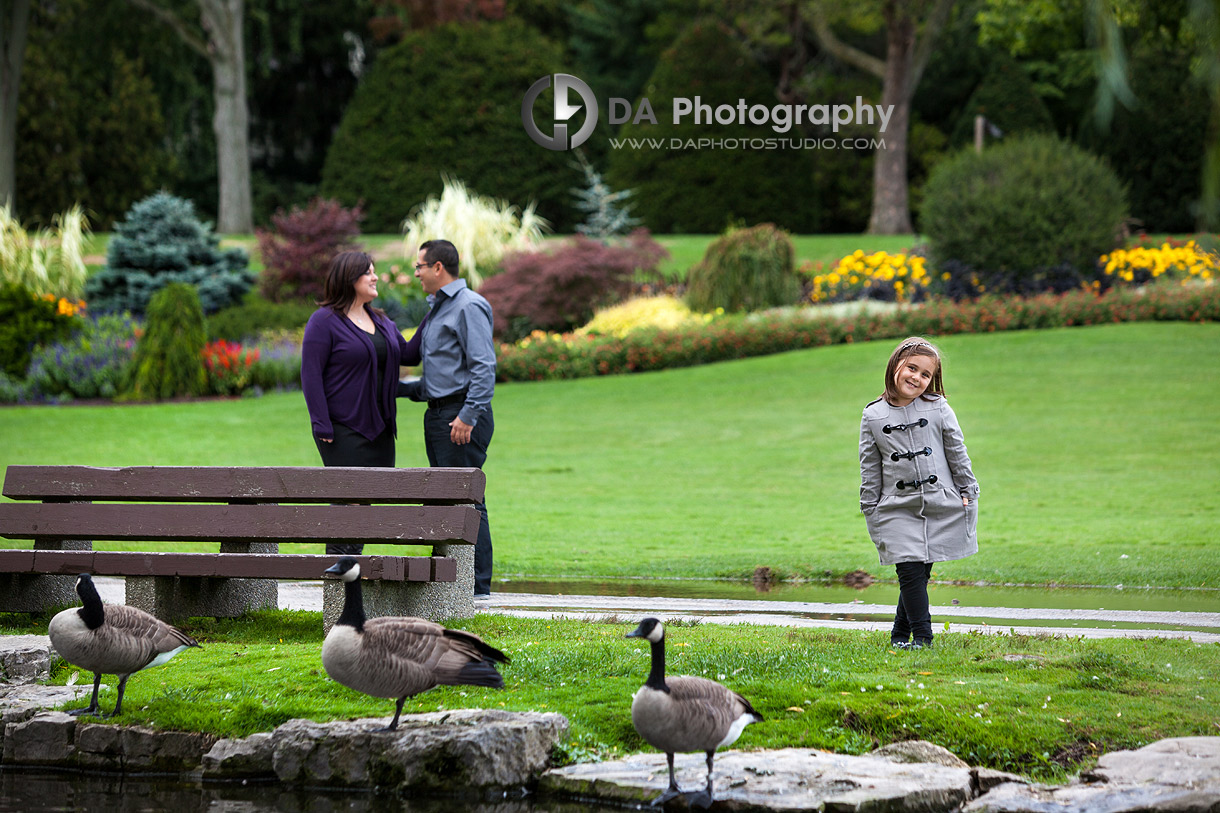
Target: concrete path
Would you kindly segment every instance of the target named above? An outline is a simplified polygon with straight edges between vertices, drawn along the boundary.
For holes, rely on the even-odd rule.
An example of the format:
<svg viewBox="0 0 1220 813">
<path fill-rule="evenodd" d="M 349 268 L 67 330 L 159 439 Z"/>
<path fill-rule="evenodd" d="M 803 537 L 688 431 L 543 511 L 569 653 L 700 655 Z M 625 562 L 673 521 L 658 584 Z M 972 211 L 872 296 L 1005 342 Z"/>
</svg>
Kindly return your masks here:
<svg viewBox="0 0 1220 813">
<path fill-rule="evenodd" d="M 620 618 L 625 624 L 650 615 L 666 619 L 698 620 L 704 623 L 773 625 L 790 627 L 889 630 L 893 609 L 890 605 L 621 596 L 557 595 L 518 593 L 494 593 L 490 601 L 476 603 L 476 611 L 530 618 L 568 618 L 591 619 Z M 951 631 L 975 631 L 1000 634 L 1043 634 L 1104 638 L 1120 637 L 1189 639 L 1199 643 L 1220 643 L 1220 612 L 1183 612 L 936 606 L 932 608 L 935 630 L 939 632 L 948 621 Z M 278 600 L 282 609 L 322 610 L 322 585 L 320 581 L 281 581 Z M 120 604 L 125 600 L 122 578 L 98 577 L 94 580 L 104 601 Z"/>
</svg>

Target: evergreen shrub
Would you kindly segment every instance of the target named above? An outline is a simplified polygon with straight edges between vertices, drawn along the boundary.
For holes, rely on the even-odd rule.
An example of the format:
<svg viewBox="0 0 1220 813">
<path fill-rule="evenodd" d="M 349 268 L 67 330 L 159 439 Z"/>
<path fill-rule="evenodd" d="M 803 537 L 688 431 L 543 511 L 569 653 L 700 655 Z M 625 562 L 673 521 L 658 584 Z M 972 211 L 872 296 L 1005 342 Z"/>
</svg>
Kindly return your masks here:
<svg viewBox="0 0 1220 813">
<path fill-rule="evenodd" d="M 50 294 L 34 295 L 17 283 L 7 282 L 0 285 L 0 371 L 16 379 L 25 378 L 33 350 L 39 346 L 66 338 L 82 323 L 78 306 Z"/>
<path fill-rule="evenodd" d="M 446 24 L 408 33 L 399 44 L 380 50 L 349 104 L 328 151 L 322 173 L 322 193 L 350 206 L 363 199 L 366 232 L 394 232 L 413 208 L 442 191 L 443 176 L 467 179 L 484 195 L 524 205 L 536 200 L 538 213 L 564 233 L 573 228 L 568 190 L 580 180 L 566 153 L 544 149 L 531 140 L 522 127 L 521 101 L 525 92 L 539 78 L 566 69 L 563 48 L 517 18 L 500 21 Z M 537 104 L 542 112 L 549 92 Z"/>
<path fill-rule="evenodd" d="M 288 301 L 280 303 L 270 302 L 253 290 L 247 293 L 242 302 L 212 314 L 206 318 L 208 339 L 241 342 L 258 336 L 266 330 L 290 330 L 303 327 L 316 309 L 313 303 Z"/>
<path fill-rule="evenodd" d="M 697 148 L 698 139 L 738 140 L 802 138 L 799 127 L 780 134 L 767 125 L 706 123 L 696 123 L 693 113 L 675 125 L 671 116 L 674 96 L 698 97 L 711 108 L 743 98 L 747 103 L 772 105 L 775 97 L 774 81 L 723 23 L 701 19 L 692 24 L 661 56 L 644 89 L 658 123 L 623 123 L 616 138 L 639 140 L 636 147 L 629 143 L 610 151 L 606 175 L 610 186 L 635 190 L 633 213 L 653 232 L 715 234 L 734 221 L 776 223 L 796 233 L 816 232 L 817 200 L 811 192 L 815 151 L 799 149 L 727 149 Z"/>
<path fill-rule="evenodd" d="M 49 345 L 35 352 L 31 360 L 27 381 L 32 393 L 50 398 L 114 398 L 119 395 L 135 352 L 139 325 L 127 314 L 110 314 L 89 317 L 79 331 L 69 340 Z"/>
<path fill-rule="evenodd" d="M 312 303 L 322 297 L 326 274 L 331 260 L 337 253 L 356 248 L 355 239 L 360 233 L 359 223 L 363 216 L 360 206 L 348 209 L 335 200 L 314 198 L 306 208 L 294 207 L 288 213 L 281 209 L 271 217 L 273 230 L 255 229 L 264 269 L 259 278 L 259 288 L 264 297 L 274 302 L 304 300 Z"/>
<path fill-rule="evenodd" d="M 722 309 L 727 312 L 750 311 L 796 303 L 801 294 L 801 283 L 794 271 L 794 248 L 788 233 L 767 222 L 754 227 L 731 229 L 709 246 L 703 259 L 689 270 L 687 300 L 693 310 L 707 312 Z"/>
<path fill-rule="evenodd" d="M 919 227 L 929 240 L 935 268 L 954 260 L 996 281 L 991 293 L 1028 290 L 1029 280 L 1065 264 L 1086 273 L 1095 267 L 1098 258 L 1120 243 L 1127 213 L 1126 194 L 1115 173 L 1100 159 L 1051 135 L 1028 135 L 990 147 L 979 154 L 968 148 L 938 166 L 928 180 Z"/>
<path fill-rule="evenodd" d="M 196 287 L 203 312 L 211 313 L 238 302 L 255 282 L 256 276 L 248 267 L 248 255 L 240 248 L 219 249 L 219 240 L 210 226 L 196 219 L 193 202 L 161 192 L 144 199 L 131 208 L 124 222 L 116 224 L 109 244 L 106 267 L 89 278 L 86 287 L 86 297 L 94 311 L 144 313 L 155 293 L 171 283 L 180 282 Z"/>
<path fill-rule="evenodd" d="M 182 282 L 172 282 L 154 294 L 148 306 L 145 332 L 138 343 L 132 365 L 129 393 L 133 398 L 159 400 L 180 396 L 198 396 L 207 393 L 208 380 L 201 354 L 206 341 L 205 325 L 199 297 L 194 287 Z"/>
<path fill-rule="evenodd" d="M 512 254 L 504 258 L 502 272 L 486 282 L 478 291 L 492 304 L 496 336 L 506 341 L 514 341 L 536 330 L 565 331 L 586 324 L 599 307 L 621 300 L 629 294 L 637 275 L 651 275 L 669 253 L 644 230 L 640 228 L 619 244 L 609 245 L 578 235 L 556 247 L 541 251 Z"/>
</svg>

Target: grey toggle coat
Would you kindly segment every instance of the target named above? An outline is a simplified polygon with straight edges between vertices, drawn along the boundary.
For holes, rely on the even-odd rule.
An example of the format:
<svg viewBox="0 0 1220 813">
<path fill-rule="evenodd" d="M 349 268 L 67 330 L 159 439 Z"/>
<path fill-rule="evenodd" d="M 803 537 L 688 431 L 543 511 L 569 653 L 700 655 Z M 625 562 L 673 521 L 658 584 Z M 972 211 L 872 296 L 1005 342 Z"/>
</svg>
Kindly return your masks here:
<svg viewBox="0 0 1220 813">
<path fill-rule="evenodd" d="M 963 558 L 977 552 L 977 501 L 979 490 L 956 415 L 942 396 L 920 397 L 906 407 L 894 407 L 883 398 L 866 405 L 862 415 L 859 450 L 861 469 L 860 505 L 882 565 L 909 562 L 937 562 Z M 962 506 L 962 497 L 970 498 L 968 506 Z"/>
</svg>

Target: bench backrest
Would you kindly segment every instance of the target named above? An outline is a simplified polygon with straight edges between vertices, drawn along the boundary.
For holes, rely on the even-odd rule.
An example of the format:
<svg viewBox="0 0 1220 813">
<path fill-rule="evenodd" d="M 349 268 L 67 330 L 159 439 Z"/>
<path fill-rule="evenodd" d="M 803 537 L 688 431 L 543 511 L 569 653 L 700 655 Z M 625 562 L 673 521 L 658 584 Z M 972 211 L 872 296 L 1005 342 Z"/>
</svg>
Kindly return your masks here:
<svg viewBox="0 0 1220 813">
<path fill-rule="evenodd" d="M 101 468 L 77 466 L 8 466 L 3 493 L 14 500 L 39 500 L 33 504 L 0 503 L 0 536 L 39 541 L 86 540 L 132 541 L 307 542 L 420 544 L 475 543 L 481 518 L 473 503 L 483 501 L 485 475 L 477 468 L 398 469 L 394 468 L 222 467 L 157 467 Z M 188 505 L 139 504 L 174 502 Z"/>
<path fill-rule="evenodd" d="M 453 505 L 484 502 L 486 478 L 478 468 L 358 468 L 336 467 L 175 467 L 169 466 L 106 468 L 101 467 L 8 465 L 2 494 L 14 500 L 38 500 L 46 502 L 95 501 L 273 503 L 329 503 Z"/>
</svg>

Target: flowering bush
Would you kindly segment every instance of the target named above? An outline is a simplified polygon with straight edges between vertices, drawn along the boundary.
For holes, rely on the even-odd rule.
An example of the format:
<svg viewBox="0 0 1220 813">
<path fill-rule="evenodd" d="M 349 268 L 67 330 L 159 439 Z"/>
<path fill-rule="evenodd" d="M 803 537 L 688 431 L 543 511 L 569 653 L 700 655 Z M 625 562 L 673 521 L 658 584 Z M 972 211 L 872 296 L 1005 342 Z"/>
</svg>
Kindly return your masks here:
<svg viewBox="0 0 1220 813">
<path fill-rule="evenodd" d="M 240 344 L 217 340 L 204 345 L 201 355 L 206 370 L 209 390 L 218 395 L 238 395 L 250 386 L 252 378 L 252 366 L 259 358 L 259 350 L 244 349 Z"/>
<path fill-rule="evenodd" d="M 303 328 L 294 330 L 275 330 L 262 332 L 256 344 L 252 349 L 257 353 L 257 358 L 251 366 L 251 388 L 257 393 L 266 390 L 300 390 L 301 349 L 303 340 Z"/>
<path fill-rule="evenodd" d="M 647 297 L 637 297 L 599 311 L 589 323 L 574 332 L 578 335 L 609 335 L 621 337 L 637 329 L 649 327 L 663 329 L 672 329 L 688 326 L 705 324 L 713 319 L 713 314 L 695 314 L 681 300 L 671 296 L 651 296 Z"/>
<path fill-rule="evenodd" d="M 1183 285 L 1192 279 L 1210 280 L 1220 272 L 1220 260 L 1215 253 L 1204 252 L 1193 239 L 1185 242 L 1174 240 L 1165 241 L 1159 248 L 1142 245 L 1148 239 L 1146 235 L 1141 240 L 1141 244 L 1131 249 L 1119 249 L 1102 256 L 1099 263 L 1107 283 L 1113 284 L 1121 282 L 1138 285 L 1165 277 L 1179 280 Z"/>
<path fill-rule="evenodd" d="M 861 249 L 841 259 L 829 273 L 819 273 L 811 263 L 804 263 L 799 272 L 811 278 L 812 286 L 810 297 L 814 303 L 825 303 L 869 299 L 901 302 L 920 301 L 927 295 L 930 278 L 924 257 L 909 253 L 891 254 L 882 250 L 866 255 Z"/>
<path fill-rule="evenodd" d="M 932 335 L 1073 326 L 1136 321 L 1220 321 L 1220 287 L 1213 285 L 1183 287 L 1154 286 L 1143 291 L 1115 289 L 1101 295 L 1084 290 L 1026 298 L 986 296 L 972 302 L 931 301 L 921 307 L 862 313 L 844 318 L 808 315 L 808 311 L 778 311 L 746 317 L 737 315 L 721 317 L 705 325 L 668 330 L 641 329 L 621 337 L 538 333 L 516 344 L 501 344 L 498 354 L 497 374 L 500 380 L 542 380 L 657 370 L 767 354 L 808 347 L 919 335 Z"/>
<path fill-rule="evenodd" d="M 127 314 L 113 314 L 87 318 L 83 327 L 71 340 L 50 345 L 34 353 L 30 365 L 27 383 L 32 395 L 50 398 L 114 398 L 120 393 L 141 331 L 139 324 Z"/>
<path fill-rule="evenodd" d="M 81 313 L 85 306 L 83 302 L 75 302 L 50 294 L 33 294 L 18 283 L 0 283 L 0 370 L 16 379 L 25 378 L 33 350 L 41 346 L 65 339 L 82 324 Z"/>
</svg>

